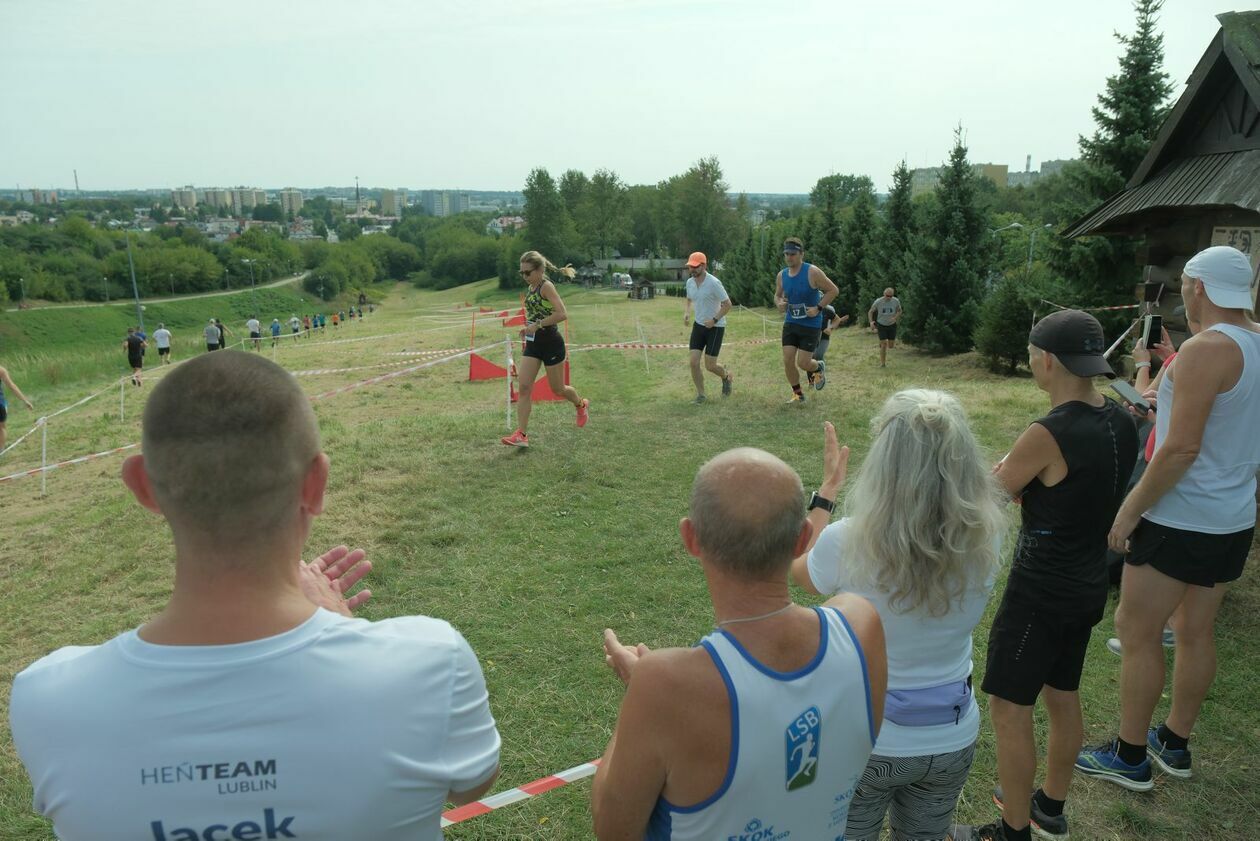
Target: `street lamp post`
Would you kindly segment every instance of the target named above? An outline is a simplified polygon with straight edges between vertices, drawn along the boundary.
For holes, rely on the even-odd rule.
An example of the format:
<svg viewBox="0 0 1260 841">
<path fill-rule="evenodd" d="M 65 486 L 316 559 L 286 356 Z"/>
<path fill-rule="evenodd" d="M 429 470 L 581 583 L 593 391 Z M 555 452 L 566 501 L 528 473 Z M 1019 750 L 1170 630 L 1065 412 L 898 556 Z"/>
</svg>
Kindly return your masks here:
<svg viewBox="0 0 1260 841">
<path fill-rule="evenodd" d="M 109 297 L 108 280 L 107 276 L 102 278 L 104 293 L 104 299 L 106 303 L 109 303 Z"/>
<path fill-rule="evenodd" d="M 1034 227 L 1031 230 L 1025 277 L 1026 281 L 1030 277 L 1034 251 L 1034 246 L 1036 237 L 1039 230 L 1052 228 L 1053 226 L 1047 223 L 1039 228 Z"/>
<path fill-rule="evenodd" d="M 173 273 L 168 273 L 168 278 L 170 282 L 171 295 L 173 298 L 175 294 L 175 290 L 173 282 Z"/>
<path fill-rule="evenodd" d="M 25 308 L 25 293 L 24 278 L 19 277 L 20 288 L 21 292 L 21 296 L 19 305 L 19 309 Z"/>
<path fill-rule="evenodd" d="M 256 291 L 253 264 L 258 261 L 255 259 L 246 259 L 242 258 L 241 261 L 249 266 L 251 283 L 251 305 L 256 313 L 257 310 L 256 301 Z"/>
<path fill-rule="evenodd" d="M 131 250 L 129 233 L 126 233 L 127 252 L 135 302 L 138 325 L 142 333 L 144 332 L 143 309 L 140 303 L 140 297 L 138 293 L 138 286 L 136 280 L 134 264 Z"/>
</svg>

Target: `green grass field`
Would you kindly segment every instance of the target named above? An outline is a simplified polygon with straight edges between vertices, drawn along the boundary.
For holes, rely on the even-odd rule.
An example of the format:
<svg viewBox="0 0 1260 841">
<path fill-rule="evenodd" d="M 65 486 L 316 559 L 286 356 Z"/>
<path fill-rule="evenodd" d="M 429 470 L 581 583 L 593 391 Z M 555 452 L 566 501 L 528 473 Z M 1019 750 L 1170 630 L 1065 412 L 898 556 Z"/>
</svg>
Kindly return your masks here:
<svg viewBox="0 0 1260 841">
<path fill-rule="evenodd" d="M 695 407 L 683 350 L 574 350 L 571 383 L 592 400 L 590 425 L 579 431 L 567 403 L 535 406 L 529 451 L 507 450 L 497 440 L 507 432 L 503 381 L 469 383 L 467 360 L 442 364 L 320 400 L 315 404 L 333 469 L 326 514 L 316 522 L 309 554 L 340 542 L 366 548 L 375 565 L 368 619 L 419 612 L 448 619 L 466 635 L 481 659 L 503 740 L 501 790 L 600 756 L 615 720 L 621 685 L 603 663 L 599 634 L 610 625 L 626 642 L 688 646 L 712 628 L 703 576 L 676 536 L 696 467 L 720 450 L 739 445 L 765 447 L 798 468 L 808 489 L 821 479 L 822 421 L 831 419 L 859 465 L 869 443 L 869 419 L 887 394 L 907 386 L 938 387 L 959 394 L 988 453 L 999 457 L 1047 404 L 1030 379 L 994 377 L 968 356 L 940 360 L 900 348 L 880 370 L 874 336 L 857 330 L 840 331 L 829 351 L 829 385 L 802 406 L 788 406 L 774 324 L 766 332 L 755 314 L 732 314 L 722 357 L 735 375 L 735 394 L 723 401 L 713 379 L 708 404 Z M 12 597 L 0 617 L 0 705 L 6 710 L 12 675 L 61 644 L 99 642 L 142 622 L 162 604 L 172 578 L 170 537 L 161 521 L 132 502 L 118 479 L 119 455 L 51 472 L 43 498 L 38 477 L 0 484 L 4 528 L 0 570 Z M 1260 593 L 1253 566 L 1225 602 L 1219 633 L 1221 671 L 1195 735 L 1195 778 L 1187 783 L 1160 778 L 1153 793 L 1142 795 L 1078 778 L 1067 808 L 1074 839 L 1233 839 L 1250 837 L 1260 720 L 1253 692 L 1260 683 Z M 498 292 L 489 281 L 439 294 L 398 286 L 368 321 L 277 348 L 276 360 L 293 371 L 360 368 L 299 378 L 312 395 L 409 365 L 401 351 L 468 347 L 470 333 L 451 306 L 461 301 L 514 305 L 518 296 Z M 633 303 L 620 294 L 564 288 L 572 344 L 625 341 L 686 342 L 679 298 Z M 584 781 L 453 827 L 446 835 L 460 839 L 589 839 L 589 782 Z M 125 419 L 120 420 L 118 391 L 58 418 L 49 431 L 50 461 L 136 442 L 146 387 L 124 389 Z M 1119 661 L 1102 645 L 1111 632 L 1111 614 L 1095 631 L 1082 691 L 1089 740 L 1111 737 L 1117 723 Z M 5 727 L 0 730 L 0 839 L 51 839 L 49 825 L 30 811 L 30 789 Z M 121 352 L 57 383 L 18 379 L 44 413 L 91 393 L 128 372 Z M 988 794 L 996 779 L 992 733 L 986 722 L 957 817 L 986 823 L 996 815 Z M 81 343 L 63 333 L 49 354 L 71 360 L 119 325 L 80 327 Z M 37 435 L 0 460 L 0 476 L 41 463 Z M 18 405 L 9 417 L 10 440 L 28 429 L 37 416 Z M 478 345 L 503 340 L 504 330 L 494 321 L 478 324 Z M 976 676 L 982 671 L 988 617 L 977 631 Z M 486 354 L 502 364 L 502 345 Z"/>
</svg>

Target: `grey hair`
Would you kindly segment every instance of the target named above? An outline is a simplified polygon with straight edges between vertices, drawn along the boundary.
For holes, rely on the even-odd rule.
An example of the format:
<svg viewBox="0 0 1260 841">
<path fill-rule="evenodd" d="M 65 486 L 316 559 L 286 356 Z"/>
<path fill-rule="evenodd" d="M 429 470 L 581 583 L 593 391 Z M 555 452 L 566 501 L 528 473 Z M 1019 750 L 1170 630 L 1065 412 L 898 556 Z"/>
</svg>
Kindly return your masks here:
<svg viewBox="0 0 1260 841">
<path fill-rule="evenodd" d="M 853 557 L 845 560 L 853 581 L 887 595 L 891 609 L 899 613 L 922 611 L 931 616 L 943 616 L 960 604 L 968 591 L 982 585 L 1001 565 L 997 538 L 1006 530 L 1000 489 L 983 458 L 959 400 L 947 392 L 922 389 L 900 391 L 889 398 L 871 424 L 875 440 L 847 497 L 845 508 L 855 548 Z"/>
<path fill-rule="evenodd" d="M 699 543 L 707 558 L 731 572 L 747 578 L 759 579 L 782 573 L 794 556 L 797 541 L 806 517 L 803 487 L 799 476 L 783 462 L 768 453 L 749 447 L 722 453 L 704 465 L 697 474 L 691 494 L 689 515 Z"/>
</svg>

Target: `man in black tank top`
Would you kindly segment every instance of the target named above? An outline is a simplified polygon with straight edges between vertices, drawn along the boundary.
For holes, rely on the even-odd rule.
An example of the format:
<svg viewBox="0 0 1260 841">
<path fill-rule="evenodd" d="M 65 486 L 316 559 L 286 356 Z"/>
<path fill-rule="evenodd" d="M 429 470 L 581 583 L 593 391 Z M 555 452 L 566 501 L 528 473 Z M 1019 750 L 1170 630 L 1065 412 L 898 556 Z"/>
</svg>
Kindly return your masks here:
<svg viewBox="0 0 1260 841">
<path fill-rule="evenodd" d="M 1004 596 L 991 628 L 983 690 L 990 695 L 989 706 L 997 743 L 1002 819 L 987 827 L 960 827 L 956 839 L 987 838 L 1028 841 L 1031 821 L 1051 836 L 1067 836 L 1063 811 L 1076 753 L 1084 738 L 1078 688 L 1091 630 L 1102 616 L 1108 589 L 1106 560 L 1107 535 L 1138 453 L 1136 425 L 1127 411 L 1095 390 L 1093 376 L 1115 376 L 1103 355 L 1105 336 L 1097 320 L 1084 312 L 1068 310 L 1052 314 L 1037 324 L 1030 334 L 1029 363 L 1039 388 L 1049 393 L 1052 411 L 1029 426 L 999 465 L 996 476 L 1013 498 L 1022 499 L 1022 524 Z M 1033 790 L 1036 765 L 1032 710 L 1040 695 L 1050 716 L 1046 779 L 1029 802 L 1021 794 Z"/>
</svg>

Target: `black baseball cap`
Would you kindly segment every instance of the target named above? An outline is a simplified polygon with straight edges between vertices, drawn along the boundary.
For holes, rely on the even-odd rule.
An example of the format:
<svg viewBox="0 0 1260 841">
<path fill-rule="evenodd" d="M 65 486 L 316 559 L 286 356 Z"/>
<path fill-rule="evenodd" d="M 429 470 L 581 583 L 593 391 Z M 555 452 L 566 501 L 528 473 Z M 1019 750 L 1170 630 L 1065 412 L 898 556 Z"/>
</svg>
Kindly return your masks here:
<svg viewBox="0 0 1260 841">
<path fill-rule="evenodd" d="M 1087 378 L 1098 376 L 1114 378 L 1115 374 L 1104 355 L 1106 344 L 1101 324 L 1092 315 L 1078 310 L 1063 310 L 1051 314 L 1037 322 L 1030 333 L 1029 343 L 1037 348 L 1054 354 L 1069 372 L 1077 376 Z"/>
</svg>

